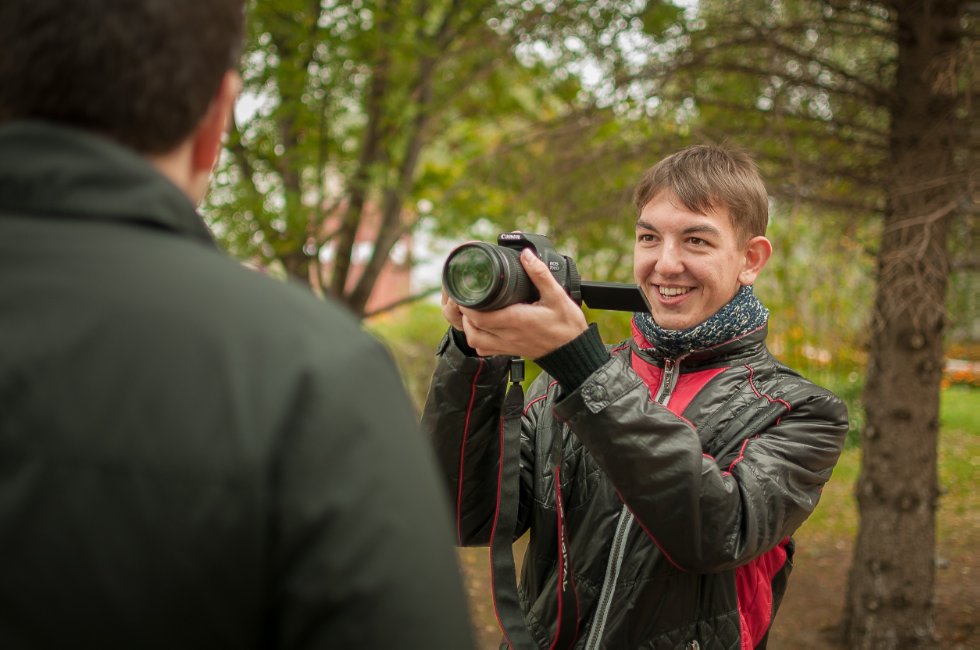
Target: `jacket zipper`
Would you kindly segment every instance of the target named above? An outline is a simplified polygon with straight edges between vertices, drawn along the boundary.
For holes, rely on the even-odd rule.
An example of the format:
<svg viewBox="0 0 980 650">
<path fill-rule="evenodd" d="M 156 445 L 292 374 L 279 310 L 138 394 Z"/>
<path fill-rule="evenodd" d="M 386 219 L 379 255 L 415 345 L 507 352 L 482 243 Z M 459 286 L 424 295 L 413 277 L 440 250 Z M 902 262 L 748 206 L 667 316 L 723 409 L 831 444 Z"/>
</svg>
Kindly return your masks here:
<svg viewBox="0 0 980 650">
<path fill-rule="evenodd" d="M 655 400 L 662 405 L 666 406 L 676 385 L 677 373 L 676 371 L 682 357 L 676 360 L 672 359 L 665 360 L 664 370 L 660 386 Z"/>
<path fill-rule="evenodd" d="M 634 520 L 633 514 L 624 503 L 620 514 L 605 574 L 597 608 L 590 631 L 585 644 L 585 650 L 596 650 L 599 646 L 610 609 L 615 587 L 625 554 L 626 543 Z M 676 385 L 678 369 L 682 357 L 665 360 L 664 371 L 655 400 L 662 405 L 666 406 Z"/>
<path fill-rule="evenodd" d="M 611 600 L 625 553 L 626 543 L 634 518 L 628 508 L 624 505 L 621 511 L 608 561 L 605 575 L 593 624 L 585 645 L 585 650 L 593 650 L 599 647 L 606 620 L 610 609 Z"/>
</svg>

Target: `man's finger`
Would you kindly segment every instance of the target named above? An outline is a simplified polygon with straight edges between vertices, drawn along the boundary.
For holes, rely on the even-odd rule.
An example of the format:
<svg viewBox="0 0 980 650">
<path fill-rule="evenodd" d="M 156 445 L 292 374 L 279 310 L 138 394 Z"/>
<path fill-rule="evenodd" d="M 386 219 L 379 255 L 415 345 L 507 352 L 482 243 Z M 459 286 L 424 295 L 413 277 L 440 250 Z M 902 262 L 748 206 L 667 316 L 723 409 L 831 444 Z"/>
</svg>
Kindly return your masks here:
<svg viewBox="0 0 980 650">
<path fill-rule="evenodd" d="M 554 277 L 546 264 L 533 253 L 531 249 L 525 248 L 521 254 L 522 265 L 541 296 L 542 300 L 567 297 L 567 293 Z"/>
<path fill-rule="evenodd" d="M 463 316 L 457 303 L 447 296 L 445 289 L 442 290 L 442 302 L 441 309 L 444 317 L 456 330 L 462 330 L 462 322 Z"/>
</svg>

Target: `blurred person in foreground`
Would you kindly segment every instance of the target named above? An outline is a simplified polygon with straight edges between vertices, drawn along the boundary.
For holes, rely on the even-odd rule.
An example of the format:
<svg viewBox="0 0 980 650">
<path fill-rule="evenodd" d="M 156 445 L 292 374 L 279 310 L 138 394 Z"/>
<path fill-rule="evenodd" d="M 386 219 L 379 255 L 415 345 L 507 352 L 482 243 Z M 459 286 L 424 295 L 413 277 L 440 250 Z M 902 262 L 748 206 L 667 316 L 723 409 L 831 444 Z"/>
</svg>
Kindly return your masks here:
<svg viewBox="0 0 980 650">
<path fill-rule="evenodd" d="M 299 289 L 250 271 L 218 250 L 194 207 L 203 197 L 241 81 L 235 70 L 243 36 L 243 0 L 100 0 L 68 4 L 51 0 L 4 0 L 0 5 L 0 429 L 0 646 L 7 648 L 189 649 L 244 648 L 467 648 L 472 644 L 444 497 L 434 476 L 435 465 L 390 357 L 343 310 Z"/>
<path fill-rule="evenodd" d="M 505 627 L 504 645 L 561 648 L 764 648 L 792 566 L 794 546 L 791 536 L 813 510 L 839 456 L 847 429 L 846 409 L 839 399 L 775 360 L 766 347 L 768 312 L 751 288 L 770 257 L 767 193 L 753 161 L 744 153 L 722 146 L 698 145 L 671 155 L 645 173 L 635 192 L 634 276 L 651 310 L 634 314 L 632 338 L 609 347 L 541 261 L 526 248 L 520 258 L 541 299 L 488 312 L 464 308 L 444 296 L 443 312 L 451 327 L 441 346 L 423 417 L 456 503 L 458 545 L 489 544 L 499 512 L 496 491 L 501 432 L 500 417 L 510 355 L 534 359 L 545 371 L 530 386 L 520 418 L 519 495 L 515 530 L 500 532 L 510 541 L 531 530 L 517 599 L 530 644 L 515 643 Z"/>
</svg>

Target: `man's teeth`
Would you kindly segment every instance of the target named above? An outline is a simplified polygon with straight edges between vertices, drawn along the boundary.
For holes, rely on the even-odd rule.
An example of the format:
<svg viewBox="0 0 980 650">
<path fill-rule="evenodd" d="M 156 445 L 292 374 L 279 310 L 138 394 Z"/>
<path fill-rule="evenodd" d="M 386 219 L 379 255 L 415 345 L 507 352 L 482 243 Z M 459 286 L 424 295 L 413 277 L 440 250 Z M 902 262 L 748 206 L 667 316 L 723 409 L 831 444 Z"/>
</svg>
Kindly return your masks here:
<svg viewBox="0 0 980 650">
<path fill-rule="evenodd" d="M 684 294 L 688 292 L 694 290 L 689 287 L 665 287 L 661 286 L 659 289 L 660 294 L 665 297 L 672 297 Z"/>
</svg>

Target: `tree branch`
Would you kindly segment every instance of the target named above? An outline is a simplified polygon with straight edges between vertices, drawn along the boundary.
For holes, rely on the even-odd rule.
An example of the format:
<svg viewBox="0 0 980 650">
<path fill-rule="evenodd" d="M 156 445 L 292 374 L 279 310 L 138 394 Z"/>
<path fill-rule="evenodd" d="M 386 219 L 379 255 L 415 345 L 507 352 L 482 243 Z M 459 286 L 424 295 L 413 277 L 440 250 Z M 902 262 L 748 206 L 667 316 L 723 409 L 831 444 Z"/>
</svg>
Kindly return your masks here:
<svg viewBox="0 0 980 650">
<path fill-rule="evenodd" d="M 437 286 L 427 288 L 422 291 L 402 298 L 372 310 L 363 314 L 363 318 L 368 319 L 378 316 L 391 311 L 399 307 L 422 300 L 441 291 L 441 286 Z"/>
</svg>

